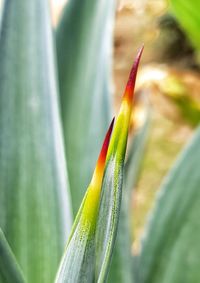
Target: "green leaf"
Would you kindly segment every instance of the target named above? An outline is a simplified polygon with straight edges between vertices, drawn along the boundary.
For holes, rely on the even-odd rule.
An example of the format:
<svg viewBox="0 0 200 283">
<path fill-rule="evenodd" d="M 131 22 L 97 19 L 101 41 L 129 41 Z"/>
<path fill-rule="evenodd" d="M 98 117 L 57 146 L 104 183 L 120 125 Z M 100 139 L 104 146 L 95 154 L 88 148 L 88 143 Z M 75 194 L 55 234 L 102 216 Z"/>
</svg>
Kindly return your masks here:
<svg viewBox="0 0 200 283">
<path fill-rule="evenodd" d="M 95 233 L 99 204 L 100 200 L 100 196 L 102 181 L 105 165 L 106 155 L 113 126 L 113 120 L 106 135 L 92 179 L 89 185 L 82 203 L 75 220 L 67 245 L 63 258 L 60 265 L 58 273 L 56 279 L 56 283 L 71 282 L 92 283 L 94 279 L 95 246 Z"/>
<path fill-rule="evenodd" d="M 19 267 L 14 255 L 12 252 L 10 247 L 4 236 L 4 235 L 1 229 L 0 230 L 0 282 L 3 283 L 25 283 L 25 281 L 21 271 L 20 267 Z"/>
<path fill-rule="evenodd" d="M 148 105 L 145 105 L 144 108 L 145 113 L 144 124 L 134 133 L 131 141 L 130 142 L 129 149 L 127 153 L 127 159 L 125 164 L 124 173 L 124 180 L 122 196 L 122 200 L 119 224 L 113 256 L 112 262 L 108 277 L 108 282 L 127 283 L 133 283 L 133 274 L 131 249 L 132 245 L 132 234 L 131 227 L 132 229 L 131 220 L 132 212 L 131 208 L 132 192 L 133 189 L 136 184 L 139 173 L 140 168 L 148 134 L 150 118 Z"/>
<path fill-rule="evenodd" d="M 0 0 L 0 29 L 1 27 L 2 16 L 3 4 L 3 0 Z"/>
<path fill-rule="evenodd" d="M 124 185 L 123 186 L 123 190 L 121 208 L 119 219 L 118 231 L 117 232 L 116 241 L 113 253 L 113 257 L 111 265 L 108 276 L 108 282 L 112 283 L 113 282 L 122 283 L 126 282 L 127 283 L 133 283 L 133 275 L 131 263 L 131 246 L 130 223 L 130 197 L 128 200 L 128 193 L 124 191 L 126 189 Z"/>
<path fill-rule="evenodd" d="M 91 178 L 100 146 L 100 141 L 102 140 L 111 117 L 110 88 L 111 59 L 112 41 L 112 25 L 115 9 L 115 0 L 109 0 L 98 1 L 88 0 L 69 0 L 66 6 L 57 29 L 56 35 L 58 66 L 60 92 L 66 151 L 68 163 L 69 180 L 72 198 L 72 203 L 74 215 L 76 215 L 87 186 Z"/>
<path fill-rule="evenodd" d="M 185 1 L 179 0 L 170 0 L 171 8 L 172 12 L 174 13 L 178 20 L 180 24 L 184 29 L 187 33 L 189 38 L 198 51 L 200 51 L 200 35 L 199 31 L 200 25 L 200 18 L 199 16 L 200 4 L 199 0 L 183 0 Z"/>
<path fill-rule="evenodd" d="M 25 277 L 29 283 L 48 283 L 53 281 L 70 225 L 70 206 L 67 191 L 67 179 L 57 97 L 57 89 L 55 77 L 52 37 L 47 0 L 7 0 L 5 3 L 0 40 L 0 133 L 0 225 L 24 273 Z"/>
<path fill-rule="evenodd" d="M 148 103 L 144 106 L 144 119 L 143 123 L 138 130 L 135 131 L 131 140 L 130 139 L 130 144 L 128 149 L 126 162 L 125 165 L 125 175 L 124 180 L 125 184 L 124 184 L 126 192 L 130 193 L 136 184 L 140 169 L 147 140 L 149 132 L 149 128 L 151 120 L 151 113 Z"/>
<path fill-rule="evenodd" d="M 125 92 L 117 119 L 114 125 L 113 132 L 110 140 L 113 124 L 112 122 L 105 138 L 92 179 L 89 185 L 75 220 L 67 245 L 64 255 L 62 259 L 56 279 L 56 283 L 71 282 L 89 283 L 96 282 L 105 282 L 111 260 L 112 252 L 116 235 L 118 219 L 119 219 L 120 202 L 122 185 L 122 172 L 125 155 L 128 132 L 129 125 L 132 106 L 132 101 L 136 76 L 138 66 L 142 51 L 141 49 L 131 71 L 128 83 Z"/>
<path fill-rule="evenodd" d="M 136 77 L 138 66 L 143 49 L 141 49 L 133 65 L 125 91 L 119 112 L 113 131 L 108 150 L 106 167 L 102 186 L 101 199 L 96 232 L 96 255 L 95 280 L 99 283 L 106 281 L 110 266 L 115 242 L 116 238 L 120 212 L 122 193 L 123 176 L 124 162 L 127 142 L 128 132 L 132 107 L 132 102 L 134 91 Z"/>
<path fill-rule="evenodd" d="M 187 147 L 183 151 L 180 157 L 173 168 L 168 175 L 163 184 L 147 229 L 143 242 L 142 252 L 139 261 L 139 274 L 138 283 L 158 283 L 200 282 L 200 271 L 199 267 L 200 257 L 200 247 L 199 243 L 200 235 L 200 224 L 199 220 L 200 214 L 200 192 L 199 188 L 200 180 L 199 168 L 200 156 L 200 130 L 199 128 L 194 137 Z"/>
</svg>

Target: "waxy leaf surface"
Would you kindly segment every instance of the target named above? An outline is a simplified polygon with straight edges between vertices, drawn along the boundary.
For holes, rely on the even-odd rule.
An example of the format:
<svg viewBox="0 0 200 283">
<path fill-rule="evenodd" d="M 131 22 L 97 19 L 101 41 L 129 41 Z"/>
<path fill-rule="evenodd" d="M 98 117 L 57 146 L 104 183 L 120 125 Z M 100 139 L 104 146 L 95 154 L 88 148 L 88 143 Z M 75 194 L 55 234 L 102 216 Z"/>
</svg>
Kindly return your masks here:
<svg viewBox="0 0 200 283">
<path fill-rule="evenodd" d="M 117 232 L 118 223 L 120 214 L 120 210 L 122 194 L 123 174 L 124 165 L 130 119 L 132 108 L 135 83 L 139 63 L 143 48 L 139 52 L 131 70 L 129 78 L 122 101 L 118 116 L 117 116 L 108 150 L 106 161 L 106 165 L 102 187 L 100 208 L 97 225 L 96 238 L 96 254 L 95 279 L 97 283 L 105 282 L 110 265 Z"/>
<path fill-rule="evenodd" d="M 21 270 L 15 258 L 14 254 L 13 254 L 9 245 L 5 238 L 3 233 L 1 229 L 0 230 L 0 282 L 3 283 L 25 283 L 25 281 Z"/>
<path fill-rule="evenodd" d="M 55 277 L 56 272 L 70 225 L 70 204 L 67 193 L 67 177 L 57 98 L 57 93 L 52 36 L 49 14 L 48 0 L 6 0 L 3 15 L 0 39 L 0 173 L 0 225 L 23 272 L 25 277 L 29 283 L 50 283 Z"/>
<path fill-rule="evenodd" d="M 58 69 L 60 93 L 62 116 L 64 131 L 66 153 L 68 165 L 69 178 L 73 210 L 75 216 L 80 205 L 86 189 L 91 178 L 100 147 L 107 127 L 111 119 L 111 88 L 110 84 L 111 70 L 112 46 L 112 30 L 115 7 L 115 0 L 108 0 L 96 1 L 90 0 L 69 0 L 65 8 L 56 31 L 56 38 L 58 65 Z"/>
<path fill-rule="evenodd" d="M 114 119 L 110 126 L 104 141 L 97 163 L 93 176 L 79 210 L 75 219 L 71 234 L 68 241 L 65 253 L 61 262 L 59 270 L 56 279 L 56 283 L 73 282 L 88 283 L 93 282 L 94 278 L 95 249 L 95 232 L 98 213 L 99 206 L 102 181 L 105 166 L 106 156 L 110 138 L 112 131 Z"/>
<path fill-rule="evenodd" d="M 116 239 L 116 243 L 114 249 L 112 262 L 108 277 L 108 283 L 116 282 L 119 283 L 131 283 L 135 282 L 134 280 L 133 265 L 136 266 L 131 253 L 132 243 L 132 237 L 133 231 L 131 223 L 133 215 L 132 204 L 132 191 L 136 185 L 144 153 L 149 130 L 149 119 L 150 117 L 148 104 L 144 105 L 146 114 L 144 120 L 144 124 L 134 133 L 129 145 L 127 152 L 126 162 L 124 168 L 124 177 L 122 195 L 122 199 L 118 230 Z M 135 110 L 133 106 L 133 111 Z"/>
<path fill-rule="evenodd" d="M 192 140 L 183 151 L 174 166 L 165 179 L 160 192 L 154 209 L 152 213 L 144 236 L 141 255 L 139 258 L 139 270 L 137 282 L 142 283 L 163 283 L 196 282 L 200 282 L 200 271 L 199 267 L 200 257 L 200 247 L 199 243 L 200 235 L 200 191 L 199 187 L 200 181 L 199 167 L 200 157 L 200 129 L 198 129 Z"/>
<path fill-rule="evenodd" d="M 107 133 L 93 176 L 77 215 L 67 245 L 56 279 L 56 283 L 60 283 L 71 282 L 75 283 L 82 282 L 105 282 L 112 257 L 112 252 L 116 236 L 117 227 L 119 216 L 121 192 L 122 187 L 123 169 L 130 118 L 132 107 L 132 102 L 137 70 L 142 51 L 141 49 L 133 66 L 125 92 L 122 103 L 116 122 L 113 127 L 113 120 Z M 112 127 L 113 131 L 111 136 Z"/>
</svg>

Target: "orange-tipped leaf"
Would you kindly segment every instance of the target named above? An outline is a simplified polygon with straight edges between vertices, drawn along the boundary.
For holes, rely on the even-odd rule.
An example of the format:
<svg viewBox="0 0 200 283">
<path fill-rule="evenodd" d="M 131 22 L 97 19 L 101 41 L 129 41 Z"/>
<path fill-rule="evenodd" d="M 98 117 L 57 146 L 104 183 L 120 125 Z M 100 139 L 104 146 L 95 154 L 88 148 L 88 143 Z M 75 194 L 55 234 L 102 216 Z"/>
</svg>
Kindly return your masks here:
<svg viewBox="0 0 200 283">
<path fill-rule="evenodd" d="M 120 212 L 122 192 L 123 171 L 128 132 L 132 108 L 132 104 L 135 84 L 138 67 L 143 50 L 143 46 L 139 51 L 130 73 L 127 85 L 123 96 L 121 105 L 118 116 L 117 116 L 109 146 L 106 161 L 106 167 L 103 180 L 101 192 L 101 200 L 96 233 L 96 244 L 95 242 L 96 251 L 95 260 L 96 258 L 95 271 L 95 282 L 101 283 L 105 282 L 108 272 L 112 256 L 117 230 Z"/>
<path fill-rule="evenodd" d="M 100 200 L 100 194 L 102 182 L 105 166 L 106 161 L 106 157 L 110 139 L 112 132 L 114 121 L 113 119 L 108 130 L 103 143 L 92 178 L 85 195 L 79 210 L 75 219 L 71 234 L 69 238 L 65 252 L 59 268 L 55 283 L 72 282 L 78 282 L 82 283 L 86 282 L 88 283 L 93 282 L 94 276 L 94 261 L 95 239 L 94 235 L 96 226 L 97 214 L 99 206 Z"/>
</svg>

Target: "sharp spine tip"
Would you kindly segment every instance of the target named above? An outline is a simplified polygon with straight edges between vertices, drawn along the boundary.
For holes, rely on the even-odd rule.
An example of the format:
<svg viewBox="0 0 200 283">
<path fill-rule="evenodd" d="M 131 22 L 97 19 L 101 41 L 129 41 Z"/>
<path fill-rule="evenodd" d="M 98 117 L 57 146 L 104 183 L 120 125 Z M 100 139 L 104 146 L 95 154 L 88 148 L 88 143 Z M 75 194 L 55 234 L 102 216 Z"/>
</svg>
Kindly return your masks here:
<svg viewBox="0 0 200 283">
<path fill-rule="evenodd" d="M 124 97 L 126 97 L 132 101 L 134 89 L 135 85 L 136 77 L 142 53 L 143 53 L 144 45 L 144 43 L 141 48 L 139 50 L 137 54 L 136 59 L 135 59 L 132 67 L 130 73 L 129 77 L 125 91 Z"/>
<path fill-rule="evenodd" d="M 115 118 L 114 116 L 111 122 L 107 132 L 103 143 L 102 148 L 99 155 L 98 162 L 96 163 L 103 162 L 101 161 L 105 162 L 106 157 L 109 144 L 112 132 L 115 119 Z"/>
</svg>

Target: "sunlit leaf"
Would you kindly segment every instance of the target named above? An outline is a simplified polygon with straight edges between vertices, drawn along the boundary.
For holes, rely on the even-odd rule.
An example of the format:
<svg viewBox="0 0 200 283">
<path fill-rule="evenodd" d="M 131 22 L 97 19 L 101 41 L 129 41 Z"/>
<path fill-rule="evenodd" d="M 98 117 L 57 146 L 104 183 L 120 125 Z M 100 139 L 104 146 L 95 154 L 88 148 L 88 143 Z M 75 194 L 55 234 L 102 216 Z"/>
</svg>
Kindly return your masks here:
<svg viewBox="0 0 200 283">
<path fill-rule="evenodd" d="M 198 0 L 183 0 L 185 1 L 179 0 L 170 0 L 171 8 L 173 12 L 177 18 L 179 22 L 186 32 L 187 32 L 188 36 L 193 44 L 197 49 L 199 52 L 200 50 L 200 35 L 199 31 L 200 23 L 199 11 L 200 9 L 200 1 Z"/>
<path fill-rule="evenodd" d="M 67 180 L 57 98 L 57 90 L 55 77 L 52 35 L 49 17 L 48 0 L 6 0 L 4 10 L 0 40 L 0 177 L 0 225 L 25 276 L 29 283 L 50 283 L 54 279 L 70 224 L 70 207 L 67 194 Z"/>
<path fill-rule="evenodd" d="M 71 282 L 89 283 L 93 282 L 94 278 L 95 246 L 95 233 L 100 197 L 101 188 L 106 158 L 107 151 L 112 130 L 113 126 L 113 121 L 112 121 L 104 141 L 91 182 L 87 190 L 81 206 L 75 220 L 70 237 L 67 244 L 66 250 L 60 265 L 56 280 L 56 283 Z"/>
<path fill-rule="evenodd" d="M 120 110 L 115 124 L 114 125 L 113 132 L 110 140 L 111 131 L 114 123 L 112 122 L 105 139 L 93 176 L 77 215 L 68 242 L 65 253 L 61 262 L 55 283 L 72 282 L 105 282 L 109 266 L 111 261 L 112 251 L 114 244 L 119 216 L 123 169 L 130 118 L 132 107 L 132 101 L 137 70 L 142 51 L 141 49 L 131 71 L 128 83 L 125 92 Z"/>
<path fill-rule="evenodd" d="M 199 220 L 200 214 L 200 192 L 199 188 L 200 180 L 199 168 L 200 152 L 200 130 L 199 128 L 193 139 L 185 149 L 177 161 L 175 165 L 166 178 L 163 184 L 154 209 L 147 227 L 147 230 L 143 242 L 142 252 L 139 261 L 139 277 L 137 282 L 142 283 L 163 283 L 196 282 L 200 282 L 200 271 L 199 267 L 200 257 L 200 247 L 199 243 L 200 235 L 200 224 Z"/>
<path fill-rule="evenodd" d="M 133 261 L 131 253 L 132 241 L 132 231 L 131 218 L 132 212 L 131 208 L 132 204 L 131 202 L 132 198 L 132 190 L 136 184 L 140 169 L 143 158 L 144 150 L 148 134 L 149 124 L 149 112 L 148 105 L 144 106 L 146 114 L 145 115 L 143 124 L 134 134 L 130 143 L 125 165 L 124 170 L 124 177 L 122 197 L 122 201 L 120 214 L 119 225 L 116 239 L 116 243 L 114 249 L 113 257 L 108 277 L 108 282 L 110 283 L 114 282 L 121 283 L 133 283 L 133 266 Z"/>
<path fill-rule="evenodd" d="M 7 241 L 6 240 L 1 229 L 0 230 L 0 282 L 3 283 L 25 283 L 22 273 L 14 256 Z"/>
<path fill-rule="evenodd" d="M 129 126 L 132 107 L 132 103 L 137 70 L 140 59 L 143 50 L 141 49 L 133 66 L 125 91 L 119 113 L 114 126 L 113 132 L 109 146 L 106 163 L 106 167 L 102 187 L 101 199 L 96 235 L 96 258 L 95 279 L 97 283 L 105 282 L 108 272 L 110 266 L 113 249 L 116 237 L 119 218 L 122 193 L 123 175 L 123 171 L 127 140 Z"/>
<path fill-rule="evenodd" d="M 97 1 L 89 0 L 69 0 L 65 8 L 56 32 L 56 37 L 58 64 L 59 83 L 61 98 L 61 106 L 67 158 L 68 162 L 69 179 L 72 198 L 72 203 L 74 215 L 76 215 L 87 186 L 91 178 L 100 146 L 100 142 L 103 138 L 108 124 L 111 118 L 110 87 L 110 77 L 112 45 L 112 26 L 115 9 L 115 0 L 109 0 Z"/>
</svg>

